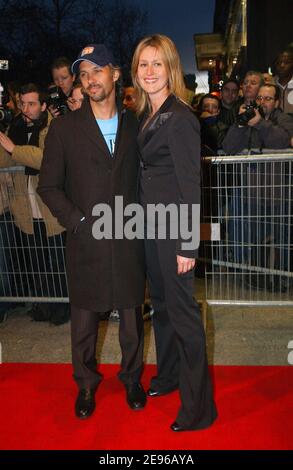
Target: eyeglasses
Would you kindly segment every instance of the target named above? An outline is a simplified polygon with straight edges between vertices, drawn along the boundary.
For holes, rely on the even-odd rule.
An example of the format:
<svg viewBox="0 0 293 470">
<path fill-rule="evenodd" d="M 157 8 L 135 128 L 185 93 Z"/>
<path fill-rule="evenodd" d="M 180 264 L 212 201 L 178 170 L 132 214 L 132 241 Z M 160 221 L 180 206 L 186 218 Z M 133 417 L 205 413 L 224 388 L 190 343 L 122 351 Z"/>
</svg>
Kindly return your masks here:
<svg viewBox="0 0 293 470">
<path fill-rule="evenodd" d="M 263 101 L 270 102 L 274 100 L 275 100 L 275 98 L 270 96 L 260 96 L 260 95 L 255 98 L 259 101 Z"/>
</svg>

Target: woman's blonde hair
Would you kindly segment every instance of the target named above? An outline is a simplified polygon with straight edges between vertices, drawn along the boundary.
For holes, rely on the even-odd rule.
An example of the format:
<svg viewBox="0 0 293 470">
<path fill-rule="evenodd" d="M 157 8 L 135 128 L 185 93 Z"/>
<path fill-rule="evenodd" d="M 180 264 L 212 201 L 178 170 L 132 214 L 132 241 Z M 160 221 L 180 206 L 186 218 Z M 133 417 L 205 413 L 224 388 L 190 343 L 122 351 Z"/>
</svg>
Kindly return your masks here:
<svg viewBox="0 0 293 470">
<path fill-rule="evenodd" d="M 168 87 L 170 92 L 185 102 L 186 96 L 186 91 L 184 83 L 182 68 L 180 58 L 176 47 L 171 39 L 165 35 L 156 34 L 145 38 L 140 41 L 134 53 L 131 70 L 133 83 L 136 95 L 136 104 L 137 114 L 140 115 L 145 112 L 150 112 L 151 108 L 150 101 L 147 93 L 140 86 L 137 79 L 137 72 L 140 56 L 143 50 L 147 47 L 153 47 L 161 51 L 164 64 L 166 66 L 168 75 Z"/>
</svg>

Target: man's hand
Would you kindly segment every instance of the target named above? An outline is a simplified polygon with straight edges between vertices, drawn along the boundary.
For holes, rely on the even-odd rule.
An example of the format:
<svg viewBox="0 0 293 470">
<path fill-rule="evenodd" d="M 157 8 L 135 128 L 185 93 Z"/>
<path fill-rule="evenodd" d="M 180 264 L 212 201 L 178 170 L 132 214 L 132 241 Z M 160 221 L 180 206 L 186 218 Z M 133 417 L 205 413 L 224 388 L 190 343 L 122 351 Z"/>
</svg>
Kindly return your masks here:
<svg viewBox="0 0 293 470">
<path fill-rule="evenodd" d="M 238 112 L 239 115 L 245 112 L 246 110 L 246 106 L 247 105 L 243 104 L 239 107 L 239 114 Z"/>
<path fill-rule="evenodd" d="M 0 133 L 0 143 L 1 145 L 7 152 L 12 153 L 14 149 L 15 146 L 12 140 L 5 134 L 1 132 Z"/>
<path fill-rule="evenodd" d="M 249 120 L 247 124 L 252 127 L 255 125 L 263 119 L 261 115 L 258 110 L 259 109 L 254 109 L 255 113 L 255 116 L 251 119 Z M 246 108 L 244 104 L 240 106 L 239 111 L 239 115 L 245 112 L 246 110 Z"/>
<path fill-rule="evenodd" d="M 258 109 L 254 109 L 255 113 L 255 116 L 251 119 L 248 121 L 248 126 L 252 127 L 259 123 L 263 118 L 262 117 Z"/>
<path fill-rule="evenodd" d="M 177 265 L 178 271 L 177 269 L 178 274 L 183 274 L 193 269 L 196 263 L 196 260 L 193 258 L 188 258 L 177 255 Z"/>
<path fill-rule="evenodd" d="M 60 115 L 60 111 L 52 106 L 51 104 L 48 108 L 53 118 L 59 117 Z"/>
</svg>

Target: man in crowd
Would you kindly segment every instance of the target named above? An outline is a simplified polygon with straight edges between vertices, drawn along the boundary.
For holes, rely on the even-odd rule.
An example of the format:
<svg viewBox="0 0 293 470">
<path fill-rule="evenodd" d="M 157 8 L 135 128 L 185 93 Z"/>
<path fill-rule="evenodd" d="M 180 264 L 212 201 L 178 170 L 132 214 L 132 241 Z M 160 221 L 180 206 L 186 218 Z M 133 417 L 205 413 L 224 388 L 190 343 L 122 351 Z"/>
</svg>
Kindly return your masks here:
<svg viewBox="0 0 293 470">
<path fill-rule="evenodd" d="M 293 118 L 286 114 L 279 108 L 280 98 L 280 88 L 274 85 L 261 86 L 256 97 L 256 101 L 259 108 L 255 108 L 253 111 L 254 116 L 249 119 L 246 125 L 240 123 L 236 123 L 231 126 L 223 142 L 223 148 L 226 153 L 233 154 L 237 153 L 246 148 L 269 148 L 280 149 L 290 147 L 290 142 L 293 135 Z M 239 115 L 246 112 L 245 106 L 241 105 Z"/>
<path fill-rule="evenodd" d="M 19 172 L 11 175 L 13 182 L 10 192 L 10 208 L 15 226 L 19 229 L 19 250 L 14 256 L 21 261 L 17 270 L 22 272 L 22 277 L 27 276 L 30 292 L 18 292 L 17 296 L 50 297 L 67 297 L 67 292 L 64 261 L 64 229 L 52 215 L 47 207 L 36 193 L 36 188 L 38 184 L 38 176 L 43 156 L 44 141 L 52 118 L 46 109 L 45 95 L 41 92 L 37 85 L 30 83 L 20 88 L 20 101 L 21 115 L 17 116 L 11 124 L 6 134 L 0 132 L 0 167 L 10 167 L 20 165 L 25 166 L 25 174 Z M 69 306 L 65 303 L 34 303 L 30 314 L 34 320 L 48 320 L 55 324 L 60 324 L 69 320 Z"/>
<path fill-rule="evenodd" d="M 232 247 L 233 258 L 235 262 L 260 266 L 267 269 L 289 269 L 288 262 L 288 253 L 286 249 L 286 244 L 289 238 L 289 225 L 282 222 L 282 239 L 281 235 L 280 226 L 282 220 L 280 204 L 283 204 L 282 210 L 286 214 L 288 210 L 288 199 L 289 177 L 279 163 L 264 162 L 256 165 L 252 164 L 241 169 L 241 184 L 239 181 L 239 188 L 234 188 L 229 206 L 228 237 Z M 281 149 L 290 147 L 290 141 L 293 135 L 293 118 L 279 109 L 280 89 L 275 85 L 269 84 L 260 87 L 256 100 L 258 108 L 251 110 L 254 115 L 245 123 L 240 121 L 231 126 L 223 143 L 223 150 L 229 154 L 234 154 L 246 149 L 262 148 Z M 251 272 L 248 276 L 250 287 L 265 288 L 270 287 L 270 282 L 263 273 L 261 277 Z M 271 258 L 267 259 L 268 251 L 264 247 L 269 240 L 274 240 L 276 247 L 282 247 L 274 250 L 275 263 L 271 266 Z M 242 105 L 239 111 L 240 116 L 247 111 Z M 279 259 L 287 260 L 287 263 L 280 264 Z M 235 166 L 234 172 L 239 171 Z"/>
<path fill-rule="evenodd" d="M 260 72 L 252 71 L 248 71 L 245 76 L 242 85 L 242 91 L 243 97 L 240 101 L 240 104 L 250 105 L 254 100 L 255 101 L 259 91 L 260 86 L 264 85 L 264 81 L 263 76 Z"/>
<path fill-rule="evenodd" d="M 68 110 L 67 101 L 71 94 L 75 77 L 71 70 L 71 63 L 69 59 L 65 57 L 59 57 L 52 62 L 51 71 L 54 85 L 49 88 L 50 99 L 49 104 L 49 109 L 53 117 L 57 117 L 65 113 Z"/>
<path fill-rule="evenodd" d="M 220 113 L 219 118 L 222 122 L 229 126 L 235 122 L 237 114 L 237 107 L 239 98 L 239 94 L 240 84 L 236 79 L 230 78 L 225 81 L 222 86 L 221 93 L 221 104 L 222 104 Z"/>
<path fill-rule="evenodd" d="M 280 101 L 280 107 L 284 112 L 288 113 L 293 114 L 293 49 L 289 49 L 281 53 L 278 57 L 276 61 L 276 70 L 277 74 L 275 78 L 275 82 L 279 87 L 281 92 Z"/>
<path fill-rule="evenodd" d="M 134 410 L 144 408 L 146 401 L 146 395 L 140 382 L 143 364 L 143 322 L 141 306 L 144 301 L 144 269 L 142 240 L 128 240 L 125 236 L 96 239 L 93 234 L 93 209 L 99 203 L 106 204 L 114 209 L 115 196 L 122 196 L 124 206 L 136 202 L 136 186 L 138 166 L 136 139 L 138 125 L 134 114 L 122 108 L 115 98 L 115 89 L 120 73 L 109 50 L 104 45 L 90 44 L 83 49 L 72 66 L 72 73 L 78 73 L 86 96 L 81 109 L 54 120 L 50 128 L 46 142 L 45 154 L 40 176 L 39 193 L 59 221 L 67 230 L 67 272 L 71 305 L 71 321 L 72 355 L 74 377 L 79 389 L 74 411 L 78 418 L 86 418 L 92 415 L 95 408 L 95 392 L 103 377 L 96 370 L 96 344 L 100 313 L 117 309 L 120 317 L 119 336 L 122 353 L 121 370 L 118 377 L 125 384 L 127 404 Z"/>
<path fill-rule="evenodd" d="M 124 107 L 131 110 L 135 112 L 136 108 L 136 101 L 134 91 L 134 87 L 130 86 L 126 86 L 128 87 L 124 87 L 123 92 L 123 103 Z"/>
</svg>

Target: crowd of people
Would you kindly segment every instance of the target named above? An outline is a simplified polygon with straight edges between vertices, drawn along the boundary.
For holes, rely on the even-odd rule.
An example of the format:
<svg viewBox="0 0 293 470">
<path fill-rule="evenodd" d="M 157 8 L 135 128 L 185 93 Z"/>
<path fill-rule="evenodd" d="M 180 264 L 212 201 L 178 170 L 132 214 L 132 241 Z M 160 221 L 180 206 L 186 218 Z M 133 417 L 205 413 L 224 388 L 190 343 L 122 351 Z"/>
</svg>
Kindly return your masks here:
<svg viewBox="0 0 293 470">
<path fill-rule="evenodd" d="M 248 70 L 241 84 L 234 78 L 227 78 L 223 83 L 220 95 L 209 93 L 199 98 L 186 91 L 178 52 L 170 39 L 160 34 L 143 39 L 137 46 L 132 63 L 132 85 L 124 88 L 121 100 L 117 99 L 120 71 L 111 53 L 104 45 L 90 44 L 83 49 L 73 64 L 63 56 L 52 63 L 52 83 L 45 94 L 36 84 L 25 84 L 18 89 L 11 84 L 9 105 L 15 114 L 5 133 L 0 131 L 0 167 L 5 168 L 23 165 L 25 172 L 1 173 L 1 228 L 0 267 L 6 274 L 2 276 L 1 295 L 26 297 L 33 292 L 34 296 L 47 298 L 70 297 L 72 354 L 74 377 L 79 389 L 74 411 L 78 418 L 88 418 L 94 412 L 96 391 L 102 379 L 96 368 L 96 345 L 99 321 L 106 312 L 117 310 L 119 314 L 119 337 L 122 354 L 120 378 L 125 387 L 128 406 L 136 410 L 144 408 L 148 396 L 152 398 L 169 393 L 178 388 L 180 392 L 181 407 L 171 427 L 174 432 L 200 429 L 210 426 L 217 416 L 207 364 L 205 337 L 198 306 L 193 298 L 194 278 L 197 250 L 183 250 L 181 238 L 173 239 L 168 232 L 165 239 L 145 237 L 144 241 L 124 237 L 97 240 L 92 236 L 93 208 L 98 202 L 112 205 L 116 195 L 123 196 L 125 204 L 139 203 L 144 209 L 150 204 L 170 204 L 191 206 L 200 203 L 201 155 L 214 155 L 221 149 L 229 155 L 254 148 L 285 149 L 293 145 L 293 54 L 290 50 L 282 52 L 276 60 L 276 77 Z M 148 281 L 152 303 L 158 370 L 146 395 L 141 383 L 143 367 L 143 320 L 141 308 L 145 297 L 145 274 Z M 69 304 L 49 301 L 34 303 L 30 314 L 35 320 L 45 319 L 59 325 L 70 319 Z M 158 226 L 146 220 L 148 230 L 156 233 Z M 4 314 L 13 304 L 2 303 L 0 313 Z M 4 251 L 8 239 L 11 257 Z"/>
<path fill-rule="evenodd" d="M 241 84 L 234 78 L 225 79 L 219 96 L 212 94 L 203 95 L 196 108 L 202 127 L 202 138 L 203 152 L 207 154 L 214 154 L 221 149 L 227 154 L 235 154 L 247 149 L 281 149 L 293 147 L 293 52 L 289 51 L 280 54 L 276 61 L 276 69 L 277 75 L 273 76 L 255 71 L 248 71 Z"/>
</svg>

